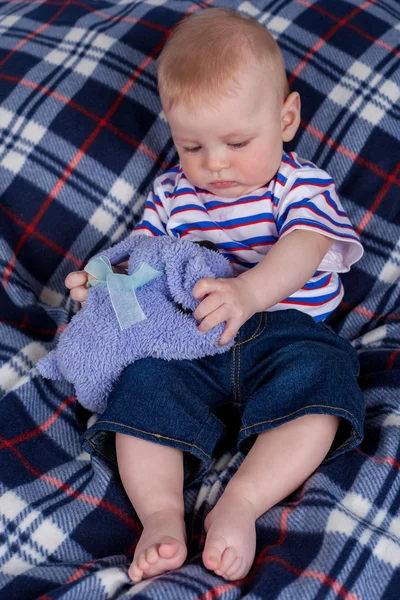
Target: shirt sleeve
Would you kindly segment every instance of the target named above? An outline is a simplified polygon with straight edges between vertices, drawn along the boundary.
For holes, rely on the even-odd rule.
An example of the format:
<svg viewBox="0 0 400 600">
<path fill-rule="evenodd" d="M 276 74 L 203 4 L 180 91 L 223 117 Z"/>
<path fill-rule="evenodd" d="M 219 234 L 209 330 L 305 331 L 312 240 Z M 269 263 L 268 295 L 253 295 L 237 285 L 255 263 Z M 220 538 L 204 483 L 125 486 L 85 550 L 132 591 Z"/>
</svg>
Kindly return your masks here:
<svg viewBox="0 0 400 600">
<path fill-rule="evenodd" d="M 358 261 L 363 256 L 363 248 L 355 231 L 343 208 L 338 196 L 334 182 L 327 172 L 313 167 L 301 173 L 295 172 L 285 186 L 288 191 L 283 194 L 277 206 L 275 217 L 279 238 L 283 237 L 296 229 L 314 231 L 333 239 L 334 242 L 318 267 L 318 271 L 345 272 L 350 270 L 351 265 Z"/>
<path fill-rule="evenodd" d="M 167 226 L 168 216 L 161 200 L 161 194 L 157 194 L 157 185 L 149 193 L 145 203 L 144 210 L 141 221 L 136 225 L 131 235 L 144 234 L 155 237 L 162 235 L 167 235 Z"/>
</svg>

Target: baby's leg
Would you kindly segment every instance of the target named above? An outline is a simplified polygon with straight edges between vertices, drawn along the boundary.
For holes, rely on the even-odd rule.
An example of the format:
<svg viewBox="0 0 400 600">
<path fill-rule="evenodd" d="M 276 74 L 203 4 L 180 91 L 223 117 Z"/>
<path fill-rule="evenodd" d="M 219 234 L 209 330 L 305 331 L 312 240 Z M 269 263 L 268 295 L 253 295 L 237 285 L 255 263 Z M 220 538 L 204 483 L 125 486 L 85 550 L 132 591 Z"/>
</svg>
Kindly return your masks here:
<svg viewBox="0 0 400 600">
<path fill-rule="evenodd" d="M 216 505 L 206 517 L 205 528 L 207 534 L 202 563 L 209 569 L 229 580 L 237 580 L 246 576 L 254 560 L 256 542 L 255 523 L 256 519 L 296 489 L 308 478 L 324 459 L 332 444 L 339 424 L 339 417 L 315 414 L 301 417 L 260 434 L 237 472 L 232 478 Z"/>
<path fill-rule="evenodd" d="M 133 561 L 129 569 L 129 574 L 132 580 L 137 582 L 144 578 L 152 577 L 166 571 L 175 569 L 182 565 L 187 555 L 183 495 L 183 459 L 182 452 L 176 449 L 131 436 L 116 433 L 116 446 L 119 471 L 124 488 L 143 526 L 143 531 L 136 548 Z"/>
</svg>

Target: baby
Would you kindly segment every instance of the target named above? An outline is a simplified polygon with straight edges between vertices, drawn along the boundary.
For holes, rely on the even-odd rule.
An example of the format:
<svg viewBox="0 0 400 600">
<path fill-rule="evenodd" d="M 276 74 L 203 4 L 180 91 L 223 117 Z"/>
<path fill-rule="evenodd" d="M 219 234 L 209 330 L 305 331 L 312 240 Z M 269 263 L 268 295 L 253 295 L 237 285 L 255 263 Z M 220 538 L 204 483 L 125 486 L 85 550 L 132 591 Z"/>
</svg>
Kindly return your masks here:
<svg viewBox="0 0 400 600">
<path fill-rule="evenodd" d="M 342 300 L 343 288 L 338 273 L 347 272 L 364 252 L 337 196 L 332 178 L 309 161 L 283 151 L 283 143 L 293 139 L 300 123 L 300 94 L 289 91 L 282 56 L 274 39 L 261 24 L 230 9 L 210 8 L 187 17 L 174 31 L 158 59 L 158 78 L 161 101 L 180 160 L 179 164 L 156 179 L 145 206 L 143 217 L 132 234 L 165 235 L 196 241 L 209 240 L 231 261 L 236 276 L 231 279 L 201 279 L 192 290 L 199 303 L 194 315 L 204 333 L 223 321 L 226 325 L 219 343 L 223 345 L 236 336 L 232 350 L 196 361 L 167 361 L 153 358 L 139 360 L 126 369 L 110 395 L 106 411 L 84 435 L 87 449 L 117 462 L 122 483 L 144 528 L 128 572 L 134 582 L 180 567 L 187 555 L 183 494 L 183 486 L 203 477 L 225 443 L 243 451 L 245 458 L 205 520 L 206 539 L 202 557 L 204 566 L 229 581 L 245 578 L 253 563 L 256 545 L 255 520 L 299 487 L 324 460 L 328 460 L 359 445 L 363 435 L 364 399 L 357 382 L 358 362 L 356 353 L 349 343 L 335 334 L 322 322 Z M 65 279 L 73 299 L 84 303 L 88 293 L 86 272 L 74 272 Z"/>
</svg>

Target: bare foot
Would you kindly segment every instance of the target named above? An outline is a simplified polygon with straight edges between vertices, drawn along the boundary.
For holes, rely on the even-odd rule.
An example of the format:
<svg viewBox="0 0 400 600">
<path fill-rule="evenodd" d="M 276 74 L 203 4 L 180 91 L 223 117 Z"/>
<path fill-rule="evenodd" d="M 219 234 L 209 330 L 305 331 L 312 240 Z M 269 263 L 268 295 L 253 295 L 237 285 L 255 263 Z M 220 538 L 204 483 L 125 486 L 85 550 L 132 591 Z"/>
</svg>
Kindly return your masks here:
<svg viewBox="0 0 400 600">
<path fill-rule="evenodd" d="M 254 559 L 256 544 L 255 515 L 253 505 L 247 500 L 235 494 L 224 493 L 218 501 L 216 505 L 207 516 L 205 520 L 206 540 L 203 552 L 203 562 L 206 567 L 227 580 L 237 580 L 246 576 L 250 569 Z"/>
<path fill-rule="evenodd" d="M 182 514 L 174 510 L 161 510 L 149 516 L 143 523 L 143 531 L 135 550 L 134 557 L 128 572 L 131 579 L 136 583 L 143 579 L 155 576 L 167 571 L 176 569 L 182 565 L 186 558 L 187 553 L 185 524 Z"/>
</svg>

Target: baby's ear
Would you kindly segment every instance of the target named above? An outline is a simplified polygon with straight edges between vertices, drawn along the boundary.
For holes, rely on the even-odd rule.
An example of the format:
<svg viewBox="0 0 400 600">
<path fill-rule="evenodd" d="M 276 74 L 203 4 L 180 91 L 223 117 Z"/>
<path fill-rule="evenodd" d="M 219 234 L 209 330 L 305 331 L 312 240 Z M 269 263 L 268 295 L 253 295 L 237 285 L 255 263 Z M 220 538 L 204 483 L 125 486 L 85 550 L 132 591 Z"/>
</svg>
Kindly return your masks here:
<svg viewBox="0 0 400 600">
<path fill-rule="evenodd" d="M 203 278 L 223 278 L 232 276 L 232 269 L 227 259 L 217 251 L 211 250 L 207 247 L 202 247 L 195 243 L 182 240 L 177 240 L 170 248 L 166 258 L 165 269 L 169 290 L 176 303 L 182 306 L 184 309 L 195 310 L 199 303 L 193 296 L 192 290 L 196 283 Z"/>
</svg>

